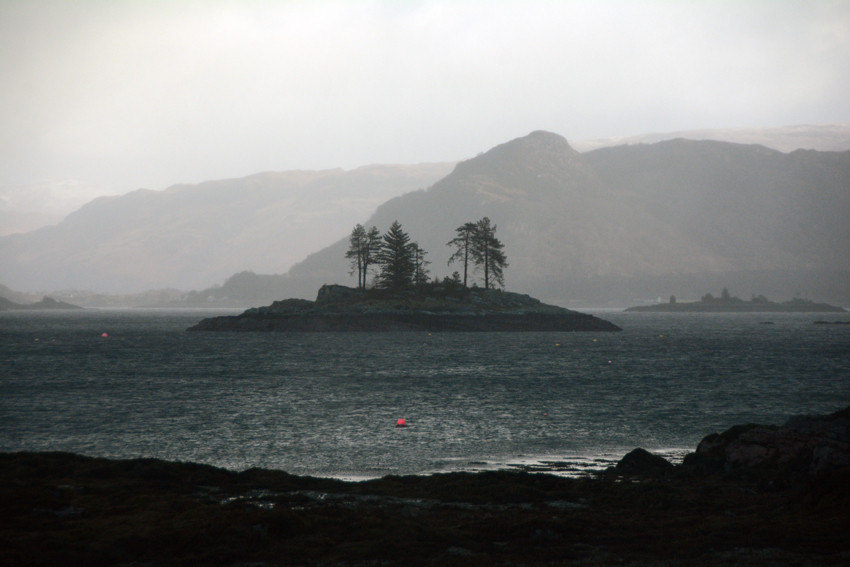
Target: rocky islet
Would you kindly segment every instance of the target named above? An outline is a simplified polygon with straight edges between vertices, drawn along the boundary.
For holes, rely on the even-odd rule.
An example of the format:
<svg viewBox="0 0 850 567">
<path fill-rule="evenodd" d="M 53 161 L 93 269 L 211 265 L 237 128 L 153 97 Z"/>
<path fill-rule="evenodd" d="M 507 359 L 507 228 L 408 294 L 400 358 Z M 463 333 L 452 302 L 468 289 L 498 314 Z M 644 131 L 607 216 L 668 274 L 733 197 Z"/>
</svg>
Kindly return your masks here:
<svg viewBox="0 0 850 567">
<path fill-rule="evenodd" d="M 250 331 L 309 332 L 364 331 L 386 332 L 409 331 L 620 331 L 619 326 L 594 316 L 543 303 L 527 295 L 490 289 L 438 286 L 430 286 L 426 290 L 392 291 L 376 289 L 361 290 L 339 285 L 323 285 L 318 292 L 316 300 L 290 299 L 275 302 L 268 306 L 248 309 L 240 315 L 208 318 L 191 327 L 189 331 Z"/>
</svg>

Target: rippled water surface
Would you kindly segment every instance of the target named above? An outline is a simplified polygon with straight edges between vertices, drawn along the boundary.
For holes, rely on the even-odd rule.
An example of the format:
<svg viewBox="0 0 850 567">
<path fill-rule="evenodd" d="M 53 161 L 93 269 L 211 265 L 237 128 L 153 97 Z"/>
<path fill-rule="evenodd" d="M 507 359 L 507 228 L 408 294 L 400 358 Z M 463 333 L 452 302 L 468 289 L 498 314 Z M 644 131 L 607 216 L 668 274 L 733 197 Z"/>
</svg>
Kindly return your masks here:
<svg viewBox="0 0 850 567">
<path fill-rule="evenodd" d="M 150 457 L 202 462 L 235 469 L 254 467 L 278 468 L 299 474 L 353 477 L 554 463 L 567 471 L 602 466 L 637 446 L 674 456 L 693 449 L 704 435 L 743 422 L 781 423 L 791 414 L 832 412 L 850 404 L 850 325 L 813 325 L 813 320 L 850 320 L 850 314 L 657 314 L 595 312 L 625 329 L 620 333 L 475 333 L 339 334 L 187 333 L 184 329 L 210 313 L 191 311 L 113 311 L 0 313 L 0 450 L 58 450 L 113 457 Z M 395 428 L 397 418 L 405 418 L 408 428 Z"/>
</svg>

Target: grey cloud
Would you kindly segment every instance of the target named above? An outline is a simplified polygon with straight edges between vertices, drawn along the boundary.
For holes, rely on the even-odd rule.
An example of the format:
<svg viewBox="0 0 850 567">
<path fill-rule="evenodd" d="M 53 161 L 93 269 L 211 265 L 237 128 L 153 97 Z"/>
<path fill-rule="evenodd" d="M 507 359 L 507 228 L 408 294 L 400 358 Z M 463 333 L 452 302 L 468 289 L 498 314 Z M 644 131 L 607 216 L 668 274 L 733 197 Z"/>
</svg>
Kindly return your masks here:
<svg viewBox="0 0 850 567">
<path fill-rule="evenodd" d="M 543 127 L 579 139 L 694 128 L 850 122 L 850 84 L 845 77 L 850 64 L 850 5 L 844 2 L 810 1 L 714 3 L 629 2 L 464 2 L 372 3 L 182 2 L 153 4 L 142 2 L 11 2 L 0 5 L 0 71 L 5 81 L 0 97 L 0 187 L 67 178 L 129 190 L 141 186 L 160 189 L 173 183 L 245 175 L 259 171 L 464 159 L 503 140 Z"/>
</svg>

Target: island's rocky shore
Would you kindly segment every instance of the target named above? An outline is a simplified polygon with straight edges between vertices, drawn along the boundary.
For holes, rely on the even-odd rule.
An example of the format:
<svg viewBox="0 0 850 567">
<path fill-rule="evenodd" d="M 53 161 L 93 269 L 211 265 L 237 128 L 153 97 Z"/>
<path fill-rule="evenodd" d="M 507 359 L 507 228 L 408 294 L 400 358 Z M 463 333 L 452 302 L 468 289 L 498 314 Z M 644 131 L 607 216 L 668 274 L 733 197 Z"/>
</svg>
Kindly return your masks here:
<svg viewBox="0 0 850 567">
<path fill-rule="evenodd" d="M 275 302 L 268 306 L 249 309 L 239 315 L 208 318 L 191 327 L 189 331 L 262 331 L 317 332 L 482 331 L 620 331 L 619 326 L 594 316 L 543 303 L 530 296 L 496 290 L 430 288 L 427 293 L 393 293 L 376 290 L 359 290 L 337 285 L 326 285 L 319 290 L 316 301 L 289 299 Z"/>
<path fill-rule="evenodd" d="M 825 416 L 791 418 L 784 426 L 741 425 L 708 437 L 677 467 L 643 450 L 634 451 L 606 473 L 580 479 L 519 472 L 458 473 L 415 477 L 389 477 L 360 483 L 292 476 L 284 472 L 256 469 L 234 472 L 203 465 L 146 459 L 109 460 L 64 453 L 0 453 L 0 565 L 219 565 L 238 566 L 311 565 L 481 565 L 780 566 L 847 565 L 850 561 L 850 408 Z"/>
</svg>

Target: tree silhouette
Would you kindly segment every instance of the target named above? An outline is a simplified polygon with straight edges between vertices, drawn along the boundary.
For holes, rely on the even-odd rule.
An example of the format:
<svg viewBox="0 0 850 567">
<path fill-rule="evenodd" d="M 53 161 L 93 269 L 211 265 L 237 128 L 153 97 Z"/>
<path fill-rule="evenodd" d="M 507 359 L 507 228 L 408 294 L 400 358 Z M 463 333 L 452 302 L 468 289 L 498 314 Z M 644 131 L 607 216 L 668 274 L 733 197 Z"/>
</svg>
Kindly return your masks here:
<svg viewBox="0 0 850 567">
<path fill-rule="evenodd" d="M 415 251 L 418 247 L 415 243 L 411 243 L 409 235 L 404 231 L 398 221 L 394 221 L 387 232 L 382 237 L 383 243 L 376 257 L 376 263 L 380 268 L 378 280 L 380 286 L 387 289 L 400 290 L 409 288 L 413 286 L 416 269 Z"/>
<path fill-rule="evenodd" d="M 467 287 L 468 268 L 472 252 L 472 242 L 477 230 L 477 224 L 472 222 L 467 222 L 456 229 L 456 237 L 449 241 L 447 245 L 457 248 L 448 261 L 449 265 L 455 261 L 461 261 L 463 265 L 463 277 L 462 282 L 464 287 Z"/>
<path fill-rule="evenodd" d="M 483 267 L 484 273 L 484 288 L 489 289 L 493 283 L 504 288 L 503 270 L 508 264 L 503 250 L 504 244 L 495 237 L 496 225 L 492 225 L 489 217 L 485 217 L 478 221 L 472 240 L 471 254 L 476 264 Z"/>
<path fill-rule="evenodd" d="M 427 267 L 431 262 L 424 259 L 427 252 L 418 245 L 415 241 L 412 245 L 413 249 L 414 268 L 413 283 L 417 286 L 428 284 L 428 277 L 429 271 Z"/>
<path fill-rule="evenodd" d="M 381 247 L 381 237 L 377 227 L 373 226 L 367 231 L 362 225 L 357 224 L 352 231 L 349 239 L 350 245 L 345 257 L 351 259 L 351 269 L 349 273 L 353 275 L 356 270 L 358 279 L 358 288 L 365 290 L 369 268 L 375 261 L 377 255 Z"/>
</svg>

